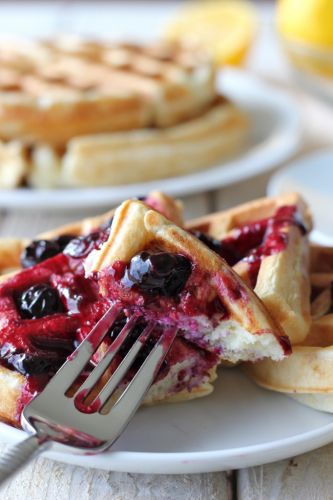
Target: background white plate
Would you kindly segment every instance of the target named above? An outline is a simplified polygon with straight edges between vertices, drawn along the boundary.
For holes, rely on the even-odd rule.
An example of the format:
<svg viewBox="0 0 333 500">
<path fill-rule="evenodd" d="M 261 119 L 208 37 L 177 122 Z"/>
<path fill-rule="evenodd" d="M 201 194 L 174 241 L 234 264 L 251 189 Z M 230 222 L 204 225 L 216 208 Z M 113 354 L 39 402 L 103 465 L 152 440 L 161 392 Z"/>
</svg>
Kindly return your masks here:
<svg viewBox="0 0 333 500">
<path fill-rule="evenodd" d="M 292 99 L 282 92 L 241 70 L 231 69 L 225 69 L 220 76 L 218 85 L 221 90 L 249 113 L 251 121 L 251 128 L 249 142 L 246 148 L 223 164 L 190 175 L 136 184 L 102 188 L 78 189 L 34 190 L 23 188 L 10 191 L 6 190 L 0 190 L 0 208 L 49 208 L 62 210 L 65 208 L 96 207 L 114 204 L 134 196 L 145 195 L 149 190 L 158 189 L 173 195 L 182 195 L 225 186 L 250 177 L 270 169 L 289 158 L 296 151 L 300 137 L 300 124 L 298 110 Z"/>
<path fill-rule="evenodd" d="M 257 387 L 238 369 L 225 369 L 220 375 L 212 395 L 202 399 L 180 404 L 162 405 L 140 409 L 124 433 L 110 452 L 94 456 L 83 456 L 71 454 L 67 449 L 45 454 L 51 458 L 72 464 L 116 471 L 147 473 L 194 473 L 233 469 L 261 464 L 290 457 L 322 446 L 333 440 L 333 415 L 310 409 L 281 394 L 266 391 Z M 0 424 L 0 440 L 7 442 L 15 442 L 24 438 L 24 433 L 5 424 Z"/>
<path fill-rule="evenodd" d="M 272 196 L 292 191 L 298 191 L 305 197 L 311 207 L 314 219 L 315 230 L 311 234 L 311 240 L 323 245 L 333 246 L 333 224 L 332 220 L 333 186 L 333 148 L 308 155 L 287 167 L 279 171 L 272 177 L 268 186 L 268 195 Z"/>
</svg>

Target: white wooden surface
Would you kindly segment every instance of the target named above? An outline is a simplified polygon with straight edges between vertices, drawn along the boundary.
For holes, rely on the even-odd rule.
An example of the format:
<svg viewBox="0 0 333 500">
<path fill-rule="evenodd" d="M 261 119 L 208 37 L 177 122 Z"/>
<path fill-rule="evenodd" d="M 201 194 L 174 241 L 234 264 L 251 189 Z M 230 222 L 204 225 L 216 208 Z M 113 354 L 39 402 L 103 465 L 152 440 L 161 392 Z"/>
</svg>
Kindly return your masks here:
<svg viewBox="0 0 333 500">
<path fill-rule="evenodd" d="M 85 469 L 54 462 L 40 458 L 0 492 L 0 499 L 9 500 L 63 500 L 80 498 L 84 500 L 101 499 L 130 500 L 138 499 L 143 500 L 163 499 L 178 500 L 223 500 L 236 498 L 236 482 L 239 500 L 299 500 L 317 500 L 333 499 L 333 444 L 317 451 L 293 459 L 243 470 L 233 474 L 220 473 L 172 476 L 127 474 Z M 150 37 L 157 36 L 162 26 L 178 7 L 176 2 L 145 2 L 133 1 L 130 6 L 126 1 L 110 3 L 98 2 L 82 3 L 69 0 L 61 2 L 0 2 L 0 38 L 9 34 L 19 34 L 47 36 L 61 32 L 73 32 L 87 34 L 102 34 L 118 38 L 126 36 L 131 32 L 133 38 L 142 36 L 141 24 L 144 19 Z M 228 188 L 185 198 L 185 214 L 188 219 L 264 195 L 269 174 L 249 180 Z M 249 68 L 289 89 L 289 79 L 285 62 L 271 33 L 271 24 L 272 11 L 268 3 L 261 3 L 262 20 L 257 43 L 250 58 Z M 333 142 L 333 111 L 304 94 L 293 91 L 303 113 L 304 137 L 302 153 Z M 90 214 L 85 209 L 77 213 L 40 213 L 20 212 L 0 213 L 0 235 L 32 236 L 41 231 Z"/>
<path fill-rule="evenodd" d="M 0 498 L 4 500 L 96 500 L 130 500 L 134 499 L 139 500 L 223 500 L 231 498 L 228 492 L 226 473 L 197 474 L 193 475 L 150 475 L 128 474 L 116 472 L 109 472 L 66 465 L 40 458 L 27 468 L 23 472 L 0 492 Z M 3 444 L 0 448 L 0 452 L 4 449 Z"/>
</svg>

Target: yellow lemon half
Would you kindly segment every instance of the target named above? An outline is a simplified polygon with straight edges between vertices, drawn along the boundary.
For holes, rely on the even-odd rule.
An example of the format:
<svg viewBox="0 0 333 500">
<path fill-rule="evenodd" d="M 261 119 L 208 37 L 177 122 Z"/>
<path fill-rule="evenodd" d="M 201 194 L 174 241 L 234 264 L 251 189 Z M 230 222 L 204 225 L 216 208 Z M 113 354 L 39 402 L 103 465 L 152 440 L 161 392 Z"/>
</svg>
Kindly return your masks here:
<svg viewBox="0 0 333 500">
<path fill-rule="evenodd" d="M 238 65 L 243 61 L 252 43 L 256 32 L 257 20 L 256 12 L 254 8 L 249 2 L 242 0 L 207 0 L 200 2 L 194 2 L 183 9 L 178 16 L 168 27 L 166 31 L 166 37 L 171 40 L 176 41 L 191 45 L 197 45 L 205 49 L 217 65 L 226 64 Z"/>
<path fill-rule="evenodd" d="M 307 43 L 307 44 L 320 46 L 324 48 L 333 48 L 333 0 L 280 0 L 278 4 L 277 17 L 277 23 L 279 31 L 284 38 L 291 41 Z"/>
<path fill-rule="evenodd" d="M 280 0 L 278 4 L 277 15 L 277 25 L 280 33 L 285 42 L 285 46 L 289 57 L 293 64 L 304 71 L 316 74 L 333 79 L 333 0 Z"/>
</svg>

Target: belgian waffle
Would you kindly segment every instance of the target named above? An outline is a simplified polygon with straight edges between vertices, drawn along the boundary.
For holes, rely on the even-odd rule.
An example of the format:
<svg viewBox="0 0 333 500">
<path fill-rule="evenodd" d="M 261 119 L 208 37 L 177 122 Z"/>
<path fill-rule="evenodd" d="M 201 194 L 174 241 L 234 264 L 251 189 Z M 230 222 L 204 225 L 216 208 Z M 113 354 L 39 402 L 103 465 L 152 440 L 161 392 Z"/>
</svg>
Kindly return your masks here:
<svg viewBox="0 0 333 500">
<path fill-rule="evenodd" d="M 311 271 L 312 301 L 311 306 L 312 322 L 309 334 L 300 344 L 293 346 L 293 352 L 288 360 L 284 360 L 280 363 L 271 363 L 264 360 L 260 362 L 246 367 L 246 371 L 253 380 L 262 387 L 287 394 L 305 405 L 324 411 L 333 412 L 333 303 L 332 294 L 333 272 L 333 248 L 311 246 Z"/>
<path fill-rule="evenodd" d="M 227 260 L 232 267 L 255 291 L 275 319 L 282 327 L 293 343 L 301 342 L 306 336 L 310 327 L 310 288 L 308 272 L 308 242 L 305 234 L 311 227 L 311 219 L 306 203 L 296 194 L 289 194 L 278 197 L 259 199 L 231 209 L 203 217 L 188 224 L 187 228 L 193 231 L 207 244 Z"/>
<path fill-rule="evenodd" d="M 243 146 L 248 126 L 248 121 L 243 112 L 223 97 L 217 97 L 200 115 L 179 124 L 162 129 L 149 129 L 99 134 L 73 138 L 68 143 L 65 151 L 60 151 L 45 144 L 32 147 L 30 151 L 30 160 L 26 181 L 32 186 L 38 188 L 59 187 L 64 186 L 81 187 L 128 184 L 181 175 L 214 165 Z"/>
<path fill-rule="evenodd" d="M 45 143 L 63 148 L 71 138 L 83 135 L 156 126 L 161 127 L 171 126 L 199 114 L 215 98 L 215 75 L 212 65 L 202 53 L 192 51 L 179 45 L 157 44 L 145 47 L 133 44 L 114 44 L 64 39 L 57 41 L 40 41 L 0 42 L 0 138 L 7 140 L 19 139 L 29 143 Z"/>
</svg>

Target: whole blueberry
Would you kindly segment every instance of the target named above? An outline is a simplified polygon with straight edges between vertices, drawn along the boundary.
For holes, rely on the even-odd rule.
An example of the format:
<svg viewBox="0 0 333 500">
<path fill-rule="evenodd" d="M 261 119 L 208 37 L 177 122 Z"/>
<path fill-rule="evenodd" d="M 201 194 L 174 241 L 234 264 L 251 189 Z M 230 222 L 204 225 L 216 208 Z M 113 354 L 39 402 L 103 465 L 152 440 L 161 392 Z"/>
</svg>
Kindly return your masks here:
<svg viewBox="0 0 333 500">
<path fill-rule="evenodd" d="M 142 291 L 150 295 L 159 295 L 171 297 L 176 296 L 182 291 L 192 271 L 192 266 L 190 260 L 182 255 L 165 252 L 151 253 L 145 251 L 133 257 L 127 270 L 122 280 L 124 286 L 129 287 L 136 285 Z"/>
<path fill-rule="evenodd" d="M 231 245 L 227 243 L 214 238 L 209 235 L 196 230 L 191 233 L 196 237 L 209 248 L 226 260 L 227 263 L 232 266 L 242 258 L 242 255 L 239 255 L 239 253 L 235 247 L 235 245 Z"/>
<path fill-rule="evenodd" d="M 76 235 L 68 234 L 63 234 L 65 235 L 61 235 L 53 240 L 58 246 L 61 252 L 65 249 L 65 248 L 70 242 L 71 241 L 77 237 Z"/>
<path fill-rule="evenodd" d="M 62 235 L 56 238 L 48 240 L 44 239 L 36 240 L 32 241 L 23 251 L 20 258 L 22 267 L 27 268 L 31 267 L 56 255 L 63 251 L 64 249 L 75 236 L 73 235 Z"/>
<path fill-rule="evenodd" d="M 64 311 L 63 305 L 58 294 L 57 290 L 46 284 L 39 284 L 30 287 L 21 294 L 17 299 L 17 305 L 22 317 L 25 319 L 34 319 L 57 313 Z"/>
<path fill-rule="evenodd" d="M 45 260 L 55 256 L 61 251 L 58 243 L 52 240 L 46 240 L 42 239 L 32 241 L 23 251 L 20 258 L 22 267 L 27 268 L 31 267 Z"/>
<path fill-rule="evenodd" d="M 8 365 L 12 366 L 15 370 L 24 375 L 35 375 L 47 372 L 51 369 L 54 364 L 54 360 L 51 361 L 50 359 L 43 357 L 30 355 L 26 353 L 16 353 L 8 356 L 7 361 Z M 56 364 L 59 365 L 59 363 Z"/>
<path fill-rule="evenodd" d="M 101 241 L 101 232 L 95 232 L 86 236 L 82 236 L 72 239 L 66 247 L 65 246 L 64 253 L 74 258 L 83 258 L 87 256 L 92 250 L 98 247 Z"/>
</svg>

